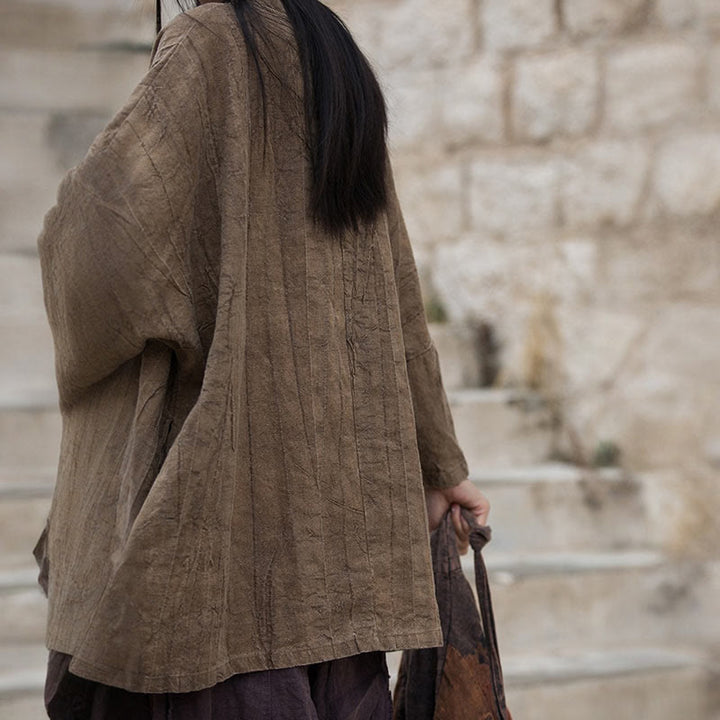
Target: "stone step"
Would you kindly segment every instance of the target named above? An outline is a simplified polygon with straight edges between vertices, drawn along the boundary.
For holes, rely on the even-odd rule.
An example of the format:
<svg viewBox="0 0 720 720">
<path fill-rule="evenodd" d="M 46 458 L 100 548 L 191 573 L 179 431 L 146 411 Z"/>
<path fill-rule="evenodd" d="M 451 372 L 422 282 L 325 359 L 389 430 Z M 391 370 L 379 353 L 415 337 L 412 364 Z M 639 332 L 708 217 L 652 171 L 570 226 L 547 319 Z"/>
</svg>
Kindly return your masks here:
<svg viewBox="0 0 720 720">
<path fill-rule="evenodd" d="M 41 271 L 39 259 L 36 255 L 4 252 L 0 254 L 0 315 L 8 315 L 25 316 L 33 322 L 39 317 L 46 317 L 44 304 Z M 2 113 L 0 113 L 0 126 L 2 123 Z"/>
<path fill-rule="evenodd" d="M 53 340 L 45 311 L 39 259 L 33 255 L 17 253 L 0 253 L 0 403 L 14 405 L 56 397 Z"/>
<path fill-rule="evenodd" d="M 635 644 L 677 643 L 720 648 L 720 628 L 708 627 L 707 619 L 716 615 L 717 588 L 709 578 L 707 569 L 701 563 L 692 568 L 686 563 L 671 563 L 654 553 L 548 554 L 529 556 L 490 554 L 489 547 L 485 552 L 490 578 L 493 606 L 500 648 L 503 653 L 517 654 L 532 651 L 581 651 L 588 648 L 611 650 Z M 0 572 L 0 642 L 37 641 L 43 638 L 46 603 L 37 583 L 38 570 L 26 556 L 24 565 Z M 474 588 L 472 560 L 468 554 L 462 561 L 469 583 Z"/>
<path fill-rule="evenodd" d="M 15 47 L 0 40 L 0 125 L 0 145 L 4 148 L 3 163 L 0 172 L 0 250 L 34 250 L 44 215 L 54 203 L 58 184 L 64 172 L 81 158 L 91 141 L 123 103 L 148 69 L 149 52 L 101 49 L 65 50 L 54 48 L 52 42 L 37 47 Z M 13 12 L 5 3 L 0 10 L 0 37 L 11 31 L 1 20 Z"/>
<path fill-rule="evenodd" d="M 647 530 L 640 483 L 620 468 L 584 468 L 566 463 L 548 462 L 523 467 L 507 468 L 472 468 L 470 477 L 489 499 L 491 506 L 489 522 L 493 530 L 492 546 L 495 550 L 518 551 L 532 549 L 537 551 L 568 550 L 606 550 L 639 547 L 647 544 Z"/>
<path fill-rule="evenodd" d="M 716 674 L 702 665 L 702 660 L 690 654 L 649 649 L 617 651 L 613 653 L 586 653 L 538 661 L 534 658 L 508 662 L 507 704 L 516 718 L 551 718 L 555 720 L 603 720 L 611 716 L 614 720 L 635 720 L 642 718 L 657 720 L 675 720 L 679 718 L 711 720 L 712 684 Z"/>
<path fill-rule="evenodd" d="M 711 685 L 716 679 L 716 673 L 702 656 L 688 650 L 662 647 L 631 647 L 610 651 L 594 651 L 514 655 L 507 653 L 501 655 L 508 707 L 515 718 L 533 720 L 604 720 L 610 716 L 615 720 L 635 720 L 639 718 L 657 720 L 715 720 Z M 400 653 L 388 653 L 391 688 L 395 686 Z"/>
<path fill-rule="evenodd" d="M 57 388 L 55 379 L 53 338 L 46 317 L 38 313 L 31 315 L 26 313 L 4 312 L 0 311 L 0 396 L 6 405 L 44 399 L 57 398 Z"/>
<path fill-rule="evenodd" d="M 42 690 L 34 689 L 30 694 L 22 694 L 8 697 L 5 701 L 0 700 L 0 717 L 15 720 L 47 720 L 47 714 L 44 709 Z"/>
<path fill-rule="evenodd" d="M 512 465 L 532 465 L 546 460 L 550 432 L 541 422 L 542 410 L 517 410 L 518 394 L 511 391 L 480 390 L 454 391 L 450 394 L 459 442 L 466 454 L 470 468 L 506 468 Z M 47 385 L 29 383 L 27 391 L 0 386 L 0 463 L 5 466 L 51 465 L 57 462 L 61 424 L 54 381 L 46 380 Z M 53 354 L 51 346 L 47 351 L 47 355 Z"/>
<path fill-rule="evenodd" d="M 54 205 L 58 183 L 51 183 L 44 181 L 43 187 L 26 195 L 14 189 L 6 194 L 0 194 L 0 252 L 18 252 L 37 253 L 37 240 L 42 230 L 44 217 L 47 211 Z"/>
<path fill-rule="evenodd" d="M 22 592 L 36 587 L 36 571 L 32 550 L 43 529 L 51 503 L 56 473 L 56 468 L 52 467 L 34 469 L 7 468 L 0 469 L 0 588 L 5 588 L 5 591 Z"/>
<path fill-rule="evenodd" d="M 645 539 L 641 515 L 634 489 L 625 489 L 623 476 L 620 471 L 609 469 L 588 473 L 572 466 L 555 464 L 518 469 L 504 472 L 493 471 L 473 473 L 472 478 L 491 500 L 492 551 L 520 552 L 529 550 L 542 551 L 616 549 L 642 546 Z M 47 510 L 52 493 L 55 475 L 55 467 L 37 468 L 20 467 L 0 469 L 0 548 L 11 548 L 12 553 L 23 552 L 35 542 L 38 527 Z"/>
<path fill-rule="evenodd" d="M 56 467 L 52 466 L 43 467 L 39 466 L 34 468 L 14 467 L 0 467 L 0 503 L 7 500 L 29 499 L 41 497 L 47 498 L 51 497 L 53 491 L 56 471 Z"/>
<path fill-rule="evenodd" d="M 654 552 L 572 553 L 540 553 L 534 554 L 494 553 L 489 545 L 484 554 L 490 578 L 493 605 L 500 647 L 507 652 L 521 652 L 529 648 L 557 649 L 612 648 L 634 643 L 651 643 L 678 642 L 720 647 L 720 628 L 708 628 L 707 618 L 715 616 L 717 609 L 717 577 L 711 563 L 674 562 Z M 474 587 L 473 560 L 469 554 L 463 557 L 463 565 L 470 583 Z"/>
<path fill-rule="evenodd" d="M 481 365 L 477 345 L 477 339 L 472 328 L 466 325 L 451 323 L 428 322 L 428 327 L 438 352 L 444 388 L 450 390 L 479 386 L 481 379 Z"/>
<path fill-rule="evenodd" d="M 577 467 L 559 464 L 550 464 L 505 471 L 474 472 L 471 477 L 491 501 L 490 524 L 494 533 L 489 552 L 517 552 L 605 551 L 645 548 L 648 544 L 641 499 L 636 485 L 617 469 L 585 471 Z M 26 548 L 34 541 L 38 525 L 45 512 L 53 488 L 55 468 L 43 469 L 21 468 L 0 470 L 0 547 Z"/>
<path fill-rule="evenodd" d="M 656 720 L 714 720 L 717 708 L 712 708 L 712 684 L 717 681 L 716 671 L 703 656 L 683 648 L 661 647 L 630 647 L 619 650 L 523 655 L 503 654 L 502 660 L 508 705 L 515 718 L 552 718 L 556 720 L 603 720 L 608 717 L 626 720 L 649 718 Z M 0 716 L 21 720 L 34 720 L 45 717 L 42 700 L 47 654 L 45 647 L 39 643 L 30 645 L 6 645 L 0 649 Z M 395 688 L 400 652 L 391 652 L 387 655 L 391 689 Z"/>
<path fill-rule="evenodd" d="M 13 497 L 3 493 L 0 497 L 0 569 L 19 565 L 22 558 L 25 564 L 32 561 L 32 550 L 44 527 L 50 509 L 51 497 L 47 496 L 24 497 L 21 495 Z M 41 490 L 37 486 L 36 491 Z"/>
<path fill-rule="evenodd" d="M 470 468 L 506 468 L 540 463 L 548 460 L 553 435 L 550 411 L 540 397 L 531 392 L 508 389 L 465 388 L 446 391 L 452 415 L 458 442 L 466 456 Z"/>
<path fill-rule="evenodd" d="M 47 717 L 43 702 L 43 691 L 46 672 L 48 651 L 41 642 L 29 644 L 16 643 L 0 645 L 0 717 L 15 720 L 39 720 Z"/>
<path fill-rule="evenodd" d="M 82 107 L 74 109 L 29 109 L 0 107 L 0 145 L 4 149 L 2 166 L 0 170 L 0 251 L 18 250 L 28 253 L 37 253 L 36 241 L 46 213 L 55 203 L 58 186 L 66 170 L 81 160 L 95 136 L 102 130 L 111 116 L 111 110 L 95 110 Z M 13 282 L 12 289 L 17 289 L 17 282 Z M 22 293 L 20 297 L 27 299 L 27 293 Z M 31 288 L 35 290 L 35 279 Z"/>
<path fill-rule="evenodd" d="M 39 467 L 57 467 L 58 462 L 62 428 L 62 420 L 56 398 L 49 396 L 45 397 L 42 392 L 38 392 L 37 397 L 30 398 L 9 396 L 4 398 L 0 397 L 0 467 L 5 471 L 12 468 L 18 471 L 32 472 Z"/>
<path fill-rule="evenodd" d="M 3 161 L 0 165 L 0 251 L 19 250 L 36 253 L 36 239 L 40 232 L 45 213 L 54 205 L 58 186 L 65 168 L 61 160 L 57 143 L 53 143 L 54 114 L 50 112 L 23 111 L 0 108 L 0 144 L 3 148 Z M 39 266 L 32 266 L 33 257 L 24 261 L 16 254 L 8 256 L 3 254 L 0 258 L 1 304 L 16 307 L 24 303 L 29 312 L 37 308 L 39 274 Z M 22 290 L 22 280 L 29 281 L 28 290 Z"/>
<path fill-rule="evenodd" d="M 44 639 L 47 614 L 47 601 L 37 582 L 38 570 L 20 570 L 14 573 L 7 571 L 0 573 L 0 647 L 7 644 L 43 643 Z"/>
</svg>

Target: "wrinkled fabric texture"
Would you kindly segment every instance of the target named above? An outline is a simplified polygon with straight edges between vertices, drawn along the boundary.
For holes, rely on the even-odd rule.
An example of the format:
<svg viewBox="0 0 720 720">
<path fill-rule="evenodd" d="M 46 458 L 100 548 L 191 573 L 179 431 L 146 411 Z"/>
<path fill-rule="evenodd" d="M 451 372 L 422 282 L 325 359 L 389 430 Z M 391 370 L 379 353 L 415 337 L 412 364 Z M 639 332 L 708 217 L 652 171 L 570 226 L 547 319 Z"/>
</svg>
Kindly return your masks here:
<svg viewBox="0 0 720 720">
<path fill-rule="evenodd" d="M 440 524 L 431 534 L 431 548 L 437 597 L 444 639 L 442 647 L 403 650 L 393 695 L 393 720 L 513 720 L 506 702 L 501 664 L 487 573 L 481 549 L 491 540 L 491 527 L 479 524 L 470 511 L 462 509 L 462 513 L 470 526 L 470 544 L 473 551 L 477 600 L 463 569 L 451 513 L 447 512 Z"/>
<path fill-rule="evenodd" d="M 152 694 L 134 693 L 81 678 L 68 672 L 70 656 L 50 650 L 45 690 L 45 706 L 50 720 L 193 720 L 392 720 L 392 702 L 385 652 L 376 651 L 304 666 L 260 671 L 236 675 L 210 688 L 181 694 L 166 693 Z"/>
<path fill-rule="evenodd" d="M 45 304 L 53 337 L 62 434 L 56 487 L 46 527 L 33 549 L 48 596 L 47 647 L 73 656 L 69 670 L 80 676 L 136 692 L 186 692 L 209 687 L 237 673 L 307 664 L 369 651 L 438 646 L 443 641 L 433 582 L 423 487 L 451 487 L 467 477 L 467 462 L 457 443 L 435 347 L 428 330 L 417 271 L 388 161 L 389 206 L 376 223 L 335 242 L 312 223 L 309 212 L 310 164 L 304 127 L 301 73 L 292 31 L 280 0 L 253 0 L 271 32 L 259 50 L 277 62 L 276 72 L 265 72 L 268 118 L 265 144 L 259 81 L 231 5 L 211 2 L 175 17 L 158 37 L 148 71 L 125 105 L 93 143 L 86 157 L 64 177 L 38 240 Z"/>
</svg>

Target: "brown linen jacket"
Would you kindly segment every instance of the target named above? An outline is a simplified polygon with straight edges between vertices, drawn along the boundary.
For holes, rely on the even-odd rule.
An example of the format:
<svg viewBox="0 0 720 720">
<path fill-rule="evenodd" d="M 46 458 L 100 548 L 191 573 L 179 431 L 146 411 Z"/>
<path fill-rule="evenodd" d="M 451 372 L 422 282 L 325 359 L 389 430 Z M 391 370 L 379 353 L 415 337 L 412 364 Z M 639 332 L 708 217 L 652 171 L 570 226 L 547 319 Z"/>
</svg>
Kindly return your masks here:
<svg viewBox="0 0 720 720">
<path fill-rule="evenodd" d="M 54 341 L 56 375 L 63 426 L 56 488 L 47 524 L 34 549 L 35 559 L 47 572 L 47 647 L 72 655 L 71 673 L 138 692 L 185 692 L 210 686 L 235 673 L 310 663 L 366 651 L 437 646 L 443 642 L 434 590 L 423 487 L 451 487 L 467 477 L 467 463 L 456 439 L 434 345 L 428 331 L 415 262 L 388 165 L 392 201 L 376 226 L 334 242 L 309 220 L 309 163 L 304 136 L 301 74 L 291 29 L 279 0 L 256 0 L 272 30 L 287 86 L 266 71 L 268 140 L 264 159 L 259 84 L 231 5 L 212 2 L 178 15 L 158 37 L 148 73 L 78 165 L 65 176 L 38 240 L 46 310 Z"/>
</svg>

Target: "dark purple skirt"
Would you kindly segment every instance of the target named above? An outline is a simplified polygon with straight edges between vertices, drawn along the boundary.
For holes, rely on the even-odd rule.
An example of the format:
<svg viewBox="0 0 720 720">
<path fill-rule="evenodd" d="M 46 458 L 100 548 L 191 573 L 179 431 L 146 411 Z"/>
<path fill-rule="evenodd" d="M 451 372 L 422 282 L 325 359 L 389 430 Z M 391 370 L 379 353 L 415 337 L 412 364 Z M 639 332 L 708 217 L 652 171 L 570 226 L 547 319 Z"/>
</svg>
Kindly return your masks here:
<svg viewBox="0 0 720 720">
<path fill-rule="evenodd" d="M 67 671 L 71 656 L 50 650 L 45 689 L 45 706 L 51 720 L 392 720 L 392 701 L 385 651 L 374 651 L 308 665 L 238 674 L 210 688 L 186 693 L 164 693 L 150 694 L 136 693 L 82 678 Z"/>
</svg>

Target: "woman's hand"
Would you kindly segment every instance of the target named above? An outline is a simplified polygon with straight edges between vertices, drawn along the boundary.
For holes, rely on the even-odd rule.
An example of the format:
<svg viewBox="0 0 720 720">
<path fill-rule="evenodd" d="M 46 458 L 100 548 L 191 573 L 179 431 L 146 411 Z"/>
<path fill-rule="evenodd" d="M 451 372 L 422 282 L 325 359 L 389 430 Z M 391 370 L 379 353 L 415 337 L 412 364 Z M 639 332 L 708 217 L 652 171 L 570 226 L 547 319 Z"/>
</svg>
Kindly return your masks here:
<svg viewBox="0 0 720 720">
<path fill-rule="evenodd" d="M 466 520 L 461 516 L 460 508 L 464 507 L 471 511 L 480 525 L 486 525 L 490 508 L 489 500 L 475 485 L 469 478 L 450 488 L 441 489 L 425 488 L 425 494 L 429 527 L 430 531 L 434 530 L 440 523 L 448 508 L 452 507 L 452 520 L 456 532 L 460 554 L 466 554 L 469 548 L 469 541 L 470 527 Z"/>
</svg>

